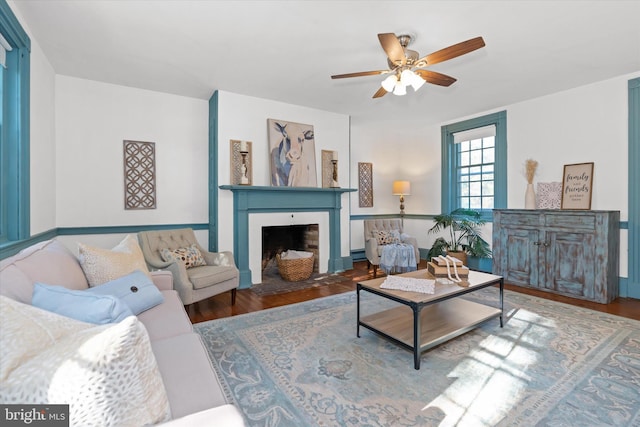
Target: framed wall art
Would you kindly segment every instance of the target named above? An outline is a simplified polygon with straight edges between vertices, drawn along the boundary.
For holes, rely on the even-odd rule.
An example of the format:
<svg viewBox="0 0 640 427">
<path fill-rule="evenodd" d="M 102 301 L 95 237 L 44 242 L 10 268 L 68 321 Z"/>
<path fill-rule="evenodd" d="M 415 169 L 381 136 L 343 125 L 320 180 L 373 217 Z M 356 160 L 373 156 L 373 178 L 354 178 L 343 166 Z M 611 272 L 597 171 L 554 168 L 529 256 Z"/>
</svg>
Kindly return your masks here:
<svg viewBox="0 0 640 427">
<path fill-rule="evenodd" d="M 572 209 L 587 210 L 591 209 L 594 162 L 589 163 L 584 163 L 564 165 L 562 189 L 561 204 L 561 209 Z"/>
<path fill-rule="evenodd" d="M 372 163 L 360 162 L 358 164 L 358 185 L 359 203 L 359 207 L 373 207 L 373 186 Z"/>
<path fill-rule="evenodd" d="M 147 142 L 124 140 L 123 145 L 124 175 L 124 204 L 125 210 L 146 209 L 156 209 L 156 174 L 155 143 L 151 142 Z"/>
<path fill-rule="evenodd" d="M 314 129 L 312 125 L 289 122 L 281 120 L 267 119 L 270 156 L 271 186 L 305 187 L 317 187 Z"/>
</svg>

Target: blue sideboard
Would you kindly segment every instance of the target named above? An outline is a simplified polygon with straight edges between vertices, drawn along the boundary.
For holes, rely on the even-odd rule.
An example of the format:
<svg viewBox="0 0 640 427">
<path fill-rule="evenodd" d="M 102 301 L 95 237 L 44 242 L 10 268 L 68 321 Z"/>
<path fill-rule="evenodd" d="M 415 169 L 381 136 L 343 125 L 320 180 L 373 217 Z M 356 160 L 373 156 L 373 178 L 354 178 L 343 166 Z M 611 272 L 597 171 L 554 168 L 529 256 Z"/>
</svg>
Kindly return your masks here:
<svg viewBox="0 0 640 427">
<path fill-rule="evenodd" d="M 493 221 L 493 273 L 504 277 L 505 283 L 539 289 L 571 297 L 603 303 L 609 303 L 618 296 L 619 256 L 619 211 L 534 210 L 495 209 Z"/>
</svg>

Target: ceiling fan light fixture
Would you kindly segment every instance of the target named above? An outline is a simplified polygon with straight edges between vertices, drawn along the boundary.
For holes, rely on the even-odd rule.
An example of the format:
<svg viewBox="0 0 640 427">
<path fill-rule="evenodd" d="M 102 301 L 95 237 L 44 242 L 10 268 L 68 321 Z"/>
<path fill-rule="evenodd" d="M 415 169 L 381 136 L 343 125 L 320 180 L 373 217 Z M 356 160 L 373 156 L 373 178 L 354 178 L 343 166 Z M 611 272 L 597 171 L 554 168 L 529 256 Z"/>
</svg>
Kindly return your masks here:
<svg viewBox="0 0 640 427">
<path fill-rule="evenodd" d="M 400 77 L 400 81 L 405 87 L 411 85 L 413 81 L 414 74 L 410 69 L 406 69 L 401 72 Z"/>
<path fill-rule="evenodd" d="M 401 81 L 405 86 L 409 86 L 409 85 L 413 87 L 414 91 L 416 91 L 425 83 L 424 79 L 413 71 L 409 69 L 404 69 L 401 74 Z"/>
<path fill-rule="evenodd" d="M 401 83 L 402 82 L 398 82 L 396 85 L 394 91 L 393 89 L 393 94 L 399 96 L 406 95 L 406 86 Z"/>
<path fill-rule="evenodd" d="M 381 86 L 388 92 L 392 92 L 394 89 L 398 80 L 394 73 L 386 78 L 382 81 Z"/>
<path fill-rule="evenodd" d="M 413 86 L 414 91 L 416 91 L 422 87 L 426 81 L 420 76 L 418 74 L 412 73 L 414 74 L 413 77 L 411 84 L 412 88 Z"/>
</svg>

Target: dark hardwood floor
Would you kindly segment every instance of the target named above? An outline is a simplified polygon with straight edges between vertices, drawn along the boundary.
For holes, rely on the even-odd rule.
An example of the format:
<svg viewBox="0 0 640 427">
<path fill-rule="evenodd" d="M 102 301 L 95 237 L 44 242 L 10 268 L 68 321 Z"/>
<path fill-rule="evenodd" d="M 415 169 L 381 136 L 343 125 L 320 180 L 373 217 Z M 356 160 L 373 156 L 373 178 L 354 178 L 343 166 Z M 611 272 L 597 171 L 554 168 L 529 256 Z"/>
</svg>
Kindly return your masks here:
<svg viewBox="0 0 640 427">
<path fill-rule="evenodd" d="M 277 295 L 260 297 L 249 289 L 237 290 L 236 305 L 231 306 L 231 294 L 227 292 L 188 306 L 187 311 L 192 323 L 227 317 L 300 302 L 350 291 L 355 291 L 357 282 L 373 278 L 372 270 L 368 271 L 366 261 L 354 262 L 354 269 L 341 274 L 352 279 L 351 281 Z M 570 298 L 541 291 L 506 284 L 505 288 L 515 291 L 608 313 L 633 319 L 640 320 L 640 299 L 619 298 L 608 304 L 602 304 Z M 422 260 L 420 268 L 426 268 L 426 261 Z"/>
</svg>

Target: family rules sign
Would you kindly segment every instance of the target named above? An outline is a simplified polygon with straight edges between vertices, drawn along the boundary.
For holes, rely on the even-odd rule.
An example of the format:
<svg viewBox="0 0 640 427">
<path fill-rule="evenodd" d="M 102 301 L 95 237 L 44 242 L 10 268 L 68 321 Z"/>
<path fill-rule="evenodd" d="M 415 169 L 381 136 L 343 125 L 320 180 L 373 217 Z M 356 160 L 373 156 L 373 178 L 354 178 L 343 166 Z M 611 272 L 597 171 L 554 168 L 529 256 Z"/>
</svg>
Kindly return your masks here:
<svg viewBox="0 0 640 427">
<path fill-rule="evenodd" d="M 570 164 L 564 166 L 562 194 L 561 205 L 561 209 L 574 209 L 589 210 L 591 207 L 593 178 L 594 162 L 588 163 Z"/>
</svg>

